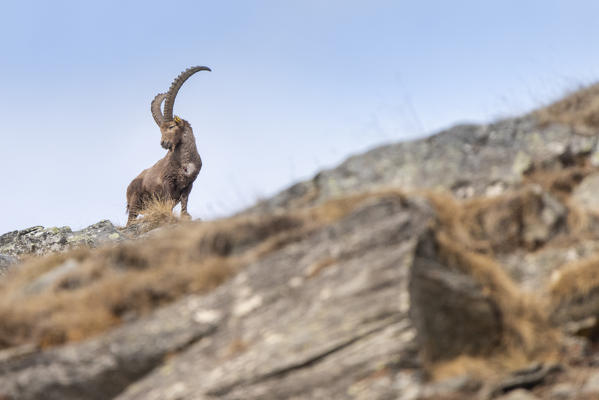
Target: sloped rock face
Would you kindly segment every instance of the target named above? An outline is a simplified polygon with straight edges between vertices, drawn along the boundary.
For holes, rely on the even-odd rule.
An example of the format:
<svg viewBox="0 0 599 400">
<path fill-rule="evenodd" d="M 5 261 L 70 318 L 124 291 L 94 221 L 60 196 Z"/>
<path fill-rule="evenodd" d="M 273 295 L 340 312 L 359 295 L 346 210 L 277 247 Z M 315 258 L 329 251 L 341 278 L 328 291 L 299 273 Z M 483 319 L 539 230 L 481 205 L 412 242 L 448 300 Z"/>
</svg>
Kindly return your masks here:
<svg viewBox="0 0 599 400">
<path fill-rule="evenodd" d="M 40 353 L 34 350 L 5 360 L 0 352 L 0 399 L 42 399 L 53 400 L 76 399 L 111 399 L 130 383 L 143 376 L 161 363 L 168 354 L 183 350 L 190 344 L 214 333 L 219 317 L 209 320 L 193 317 L 198 305 L 185 301 L 163 309 L 153 317 L 123 326 L 104 336 L 79 345 L 72 345 Z"/>
<path fill-rule="evenodd" d="M 396 398 L 417 364 L 414 331 L 408 316 L 407 282 L 416 234 L 425 229 L 432 215 L 427 203 L 416 198 L 408 201 L 395 197 L 374 199 L 345 218 L 279 250 L 248 266 L 232 280 L 205 296 L 190 296 L 147 318 L 121 328 L 98 339 L 4 361 L 0 358 L 0 396 L 15 399 L 108 399 L 114 397 L 121 399 L 188 399 L 211 398 L 227 399 L 302 398 L 325 399 L 379 399 Z"/>
<path fill-rule="evenodd" d="M 533 115 L 521 118 L 509 119 L 487 125 L 459 125 L 425 139 L 382 146 L 365 153 L 351 157 L 336 168 L 320 172 L 311 180 L 299 183 L 250 209 L 251 212 L 268 211 L 321 202 L 329 198 L 341 196 L 360 191 L 389 186 L 399 187 L 405 190 L 414 189 L 449 189 L 459 197 L 470 197 L 476 195 L 494 195 L 522 182 L 523 175 L 537 165 L 550 167 L 554 164 L 568 165 L 579 154 L 593 155 L 597 153 L 597 137 L 578 136 L 568 127 L 560 125 L 540 127 Z"/>
<path fill-rule="evenodd" d="M 573 201 L 581 207 L 595 213 L 599 213 L 599 173 L 595 173 L 585 178 L 577 188 L 573 194 Z"/>
<path fill-rule="evenodd" d="M 41 226 L 32 227 L 27 229 L 7 233 L 0 236 L 0 253 L 8 256 L 17 257 L 24 254 L 29 254 L 42 255 L 47 253 L 64 251 L 79 246 L 97 247 L 101 243 L 122 241 L 126 238 L 116 229 L 110 221 L 104 220 L 78 231 L 73 232 L 69 227 L 51 228 L 45 228 Z"/>
<path fill-rule="evenodd" d="M 479 282 L 469 275 L 454 271 L 441 264 L 433 231 L 428 231 L 419 238 L 412 268 L 410 284 L 411 311 L 412 319 L 419 333 L 419 338 L 426 359 L 432 362 L 452 359 L 462 354 L 471 355 L 488 354 L 500 345 L 502 338 L 503 323 L 500 307 Z"/>
<path fill-rule="evenodd" d="M 570 127 L 554 125 L 540 127 L 531 115 L 483 126 L 461 125 L 422 140 L 379 147 L 298 184 L 249 210 L 252 218 L 273 218 L 275 228 L 254 224 L 209 232 L 188 248 L 211 257 L 244 261 L 233 269 L 237 274 L 210 293 L 174 297 L 176 302 L 147 314 L 125 315 L 119 327 L 82 342 L 44 350 L 29 346 L 0 350 L 0 400 L 9 399 L 173 399 L 429 399 L 553 398 L 555 393 L 566 393 L 564 398 L 586 399 L 595 394 L 593 380 L 598 358 L 586 340 L 555 332 L 582 317 L 593 320 L 592 325 L 579 327 L 578 332 L 598 328 L 595 263 L 588 264 L 587 295 L 576 298 L 579 282 L 563 295 L 564 302 L 548 306 L 553 318 L 544 315 L 546 282 L 565 262 L 588 257 L 599 251 L 599 229 L 575 232 L 573 204 L 596 226 L 594 196 L 597 177 L 597 138 L 575 135 Z M 0 236 L 0 274 L 25 253 L 44 254 L 83 245 L 92 247 L 133 236 L 143 241 L 164 229 L 143 233 L 147 227 L 139 226 L 118 231 L 106 220 L 76 233 L 66 228 L 36 227 Z M 313 205 L 347 195 L 361 206 L 337 221 L 334 217 L 294 232 L 300 214 Z M 429 382 L 439 364 L 445 367 L 464 358 L 495 367 L 500 360 L 513 362 L 499 367 L 497 381 L 488 382 L 464 372 L 445 381 Z M 82 266 L 75 259 L 67 259 L 23 284 L 22 294 L 54 291 L 56 282 Z M 456 231 L 435 202 L 437 213 L 419 195 L 409 194 L 411 189 L 447 189 L 460 199 L 477 198 L 457 203 Z M 569 168 L 584 170 L 577 179 L 544 186 L 543 176 Z M 545 354 L 560 350 L 565 369 L 557 368 Z M 357 192 L 387 188 L 402 190 L 403 196 L 385 191 L 369 197 Z M 568 247 L 554 245 L 568 238 L 574 243 Z M 90 272 L 87 283 L 100 286 Z M 72 293 L 83 288 L 75 285 L 64 288 Z M 464 252 L 447 253 L 449 244 Z M 439 251 L 439 237 L 445 238 L 443 251 Z M 269 249 L 263 252 L 253 252 L 257 247 Z M 523 358 L 507 359 L 511 353 Z M 94 273 L 102 274 L 102 263 Z M 580 395 L 583 384 L 588 394 Z"/>
</svg>

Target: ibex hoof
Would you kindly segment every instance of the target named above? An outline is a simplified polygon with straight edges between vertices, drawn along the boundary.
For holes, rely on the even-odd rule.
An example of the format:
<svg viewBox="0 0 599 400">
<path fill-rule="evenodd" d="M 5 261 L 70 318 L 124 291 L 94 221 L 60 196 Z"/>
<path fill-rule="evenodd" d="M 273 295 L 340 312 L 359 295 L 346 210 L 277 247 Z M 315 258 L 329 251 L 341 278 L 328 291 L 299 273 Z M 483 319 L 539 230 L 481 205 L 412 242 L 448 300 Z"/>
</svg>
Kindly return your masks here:
<svg viewBox="0 0 599 400">
<path fill-rule="evenodd" d="M 182 212 L 181 217 L 182 220 L 191 221 L 192 219 L 191 215 L 188 213 L 183 213 Z"/>
</svg>

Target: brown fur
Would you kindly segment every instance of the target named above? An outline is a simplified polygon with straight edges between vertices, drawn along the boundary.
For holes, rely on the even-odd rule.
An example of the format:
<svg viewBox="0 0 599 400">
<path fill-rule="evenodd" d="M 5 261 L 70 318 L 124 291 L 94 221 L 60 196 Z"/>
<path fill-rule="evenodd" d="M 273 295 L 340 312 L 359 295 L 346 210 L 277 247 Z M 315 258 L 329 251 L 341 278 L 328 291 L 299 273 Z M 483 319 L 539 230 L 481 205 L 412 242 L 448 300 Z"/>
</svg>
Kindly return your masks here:
<svg viewBox="0 0 599 400">
<path fill-rule="evenodd" d="M 374 193 L 368 196 L 362 195 L 333 200 L 317 206 L 274 215 L 240 215 L 227 219 L 177 225 L 144 238 L 98 248 L 80 248 L 69 252 L 29 258 L 0 281 L 0 349 L 32 343 L 45 347 L 85 339 L 118 325 L 124 319 L 138 318 L 187 294 L 209 291 L 224 282 L 238 271 L 286 245 L 306 238 L 310 233 L 352 212 L 370 198 L 377 197 Z M 79 263 L 79 267 L 39 293 L 24 296 L 24 290 L 31 282 L 70 259 Z"/>
<path fill-rule="evenodd" d="M 129 213 L 128 226 L 144 208 L 144 204 L 155 198 L 175 200 L 174 206 L 181 201 L 181 215 L 190 218 L 187 208 L 187 201 L 195 180 L 202 167 L 202 160 L 196 146 L 195 138 L 190 124 L 186 121 L 180 119 L 176 121 L 164 121 L 159 128 L 162 134 L 161 146 L 169 149 L 166 155 L 151 167 L 142 171 L 127 187 L 127 209 Z"/>
<path fill-rule="evenodd" d="M 202 162 L 196 146 L 195 138 L 190 124 L 176 116 L 173 119 L 173 107 L 178 91 L 186 80 L 195 73 L 201 71 L 210 71 L 209 67 L 198 66 L 185 69 L 172 83 L 167 93 L 158 93 L 151 103 L 151 112 L 162 133 L 161 146 L 169 151 L 166 156 L 151 167 L 141 172 L 129 185 L 127 189 L 127 197 L 128 227 L 149 203 L 157 201 L 173 201 L 173 207 L 181 201 L 181 216 L 188 219 L 192 219 L 187 210 L 188 197 L 194 182 L 202 166 Z M 161 106 L 164 101 L 164 115 L 161 110 Z"/>
<path fill-rule="evenodd" d="M 129 185 L 127 189 L 127 210 L 129 214 L 127 225 L 131 224 L 143 209 L 145 204 L 156 198 L 174 201 L 174 206 L 181 201 L 181 215 L 190 219 L 187 209 L 188 197 L 194 182 L 202 166 L 202 162 L 196 146 L 195 139 L 191 126 L 187 121 L 179 119 L 171 121 L 163 121 L 160 127 L 162 135 L 161 145 L 168 150 L 167 155 L 151 167 L 141 172 Z"/>
</svg>

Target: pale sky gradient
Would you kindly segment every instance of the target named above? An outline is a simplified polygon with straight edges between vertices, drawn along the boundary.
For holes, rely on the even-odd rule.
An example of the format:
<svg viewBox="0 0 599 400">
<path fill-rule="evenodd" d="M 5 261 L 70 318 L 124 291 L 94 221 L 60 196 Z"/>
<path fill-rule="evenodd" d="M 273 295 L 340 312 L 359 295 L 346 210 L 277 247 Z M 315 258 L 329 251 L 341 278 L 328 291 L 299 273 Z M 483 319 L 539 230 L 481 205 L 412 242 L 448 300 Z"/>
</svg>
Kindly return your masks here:
<svg viewBox="0 0 599 400">
<path fill-rule="evenodd" d="M 599 37 L 599 2 L 555 0 L 385 1 L 310 0 L 292 1 L 21 1 L 3 1 L 0 19 L 0 110 L 2 143 L 0 161 L 0 233 L 35 225 L 83 227 L 104 218 L 123 225 L 126 187 L 135 176 L 163 156 L 159 132 L 148 109 L 155 94 L 166 90 L 174 77 L 190 65 L 208 65 L 214 71 L 195 74 L 180 91 L 174 112 L 192 123 L 204 165 L 191 193 L 189 210 L 194 217 L 209 218 L 230 214 L 297 181 L 376 145 L 419 137 L 461 121 L 487 122 L 503 116 L 525 112 L 579 85 L 599 78 L 599 53 L 596 42 Z"/>
</svg>

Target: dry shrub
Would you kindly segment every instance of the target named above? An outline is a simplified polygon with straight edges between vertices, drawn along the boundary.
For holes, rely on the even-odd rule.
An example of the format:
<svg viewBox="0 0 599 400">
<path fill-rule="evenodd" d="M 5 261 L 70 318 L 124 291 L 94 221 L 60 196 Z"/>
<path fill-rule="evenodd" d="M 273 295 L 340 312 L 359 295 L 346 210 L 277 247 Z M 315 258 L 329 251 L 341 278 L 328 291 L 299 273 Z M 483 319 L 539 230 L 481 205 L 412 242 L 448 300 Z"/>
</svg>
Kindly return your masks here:
<svg viewBox="0 0 599 400">
<path fill-rule="evenodd" d="M 595 169 L 585 165 L 579 165 L 561 169 L 535 169 L 524 177 L 524 183 L 530 183 L 539 184 L 543 189 L 561 199 L 567 198 L 586 176 L 593 172 Z"/>
<path fill-rule="evenodd" d="M 531 362 L 555 360 L 558 355 L 559 334 L 551 326 L 542 301 L 519 289 L 499 264 L 487 256 L 470 251 L 452 237 L 451 233 L 440 228 L 436 235 L 439 246 L 439 255 L 441 262 L 449 268 L 471 277 L 481 286 L 483 291 L 497 306 L 502 329 L 500 344 L 495 348 L 481 350 L 480 354 L 466 355 L 447 361 L 441 361 L 428 366 L 433 379 L 441 379 L 454 375 L 469 374 L 483 378 L 487 378 L 496 374 L 525 367 Z"/>
<path fill-rule="evenodd" d="M 554 300 L 563 301 L 571 300 L 574 296 L 581 297 L 586 296 L 599 287 L 599 254 L 583 260 L 575 261 L 564 266 L 552 277 L 549 288 L 549 292 Z"/>
<path fill-rule="evenodd" d="M 490 198 L 484 197 L 473 198 L 460 202 L 447 193 L 429 193 L 428 197 L 436 209 L 440 224 L 463 244 L 468 248 L 477 252 L 486 254 L 505 253 L 520 248 L 534 250 L 543 245 L 549 240 L 566 230 L 566 222 L 558 216 L 554 221 L 546 222 L 544 212 L 546 205 L 542 193 L 532 188 L 525 188 L 518 191 Z M 540 227 L 546 227 L 547 231 L 537 232 Z"/>
<path fill-rule="evenodd" d="M 33 295 L 25 295 L 22 287 L 3 287 L 0 317 L 4 323 L 0 326 L 0 347 L 10 346 L 30 342 L 45 346 L 50 346 L 83 339 L 116 325 L 124 318 L 138 317 L 187 293 L 209 290 L 219 285 L 235 272 L 234 260 L 224 260 L 214 257 L 187 263 L 172 257 L 173 263 L 166 261 L 169 257 L 163 257 L 161 261 L 151 259 L 156 255 L 150 247 L 146 247 L 146 268 L 138 268 L 134 265 L 122 266 L 110 263 L 114 249 L 106 249 L 90 253 L 90 257 L 82 262 L 77 271 L 57 282 L 52 288 Z M 126 253 L 127 249 L 119 250 Z"/>
<path fill-rule="evenodd" d="M 572 262 L 564 266 L 552 275 L 547 290 L 551 301 L 552 319 L 557 323 L 581 320 L 588 317 L 599 317 L 599 253 L 589 258 Z M 597 336 L 599 332 L 595 332 L 593 336 Z"/>
<path fill-rule="evenodd" d="M 164 199 L 154 196 L 148 201 L 144 202 L 143 208 L 140 212 L 140 217 L 131 223 L 136 227 L 137 227 L 138 233 L 144 233 L 163 225 L 168 225 L 176 223 L 180 221 L 180 218 L 173 214 L 173 209 L 177 203 L 173 200 L 169 199 Z"/>
<path fill-rule="evenodd" d="M 204 238 L 216 232 L 223 234 L 231 229 L 231 238 L 243 241 L 236 231 L 239 223 L 225 222 L 200 223 L 178 226 L 145 239 L 97 249 L 82 250 L 30 260 L 22 265 L 16 273 L 0 285 L 0 348 L 31 342 L 44 346 L 54 345 L 86 338 L 110 328 L 125 319 L 135 318 L 188 293 L 210 290 L 225 281 L 245 262 L 244 257 L 221 257 L 216 250 L 204 244 Z M 28 295 L 25 289 L 34 278 L 59 265 L 69 258 L 76 258 L 80 264 L 76 269 L 40 293 Z M 266 230 L 271 221 L 267 219 L 253 221 Z"/>
<path fill-rule="evenodd" d="M 406 201 L 406 197 L 403 191 L 393 188 L 389 188 L 363 192 L 338 198 L 334 198 L 322 204 L 308 208 L 303 212 L 299 212 L 313 220 L 321 221 L 324 223 L 329 223 L 339 219 L 353 211 L 359 206 L 372 199 L 382 199 L 387 197 L 399 199 L 403 205 Z"/>
<path fill-rule="evenodd" d="M 599 84 L 594 84 L 589 86 L 580 88 L 569 93 L 561 99 L 549 105 L 538 110 L 533 113 L 538 119 L 540 123 L 546 125 L 556 123 L 570 126 L 583 134 L 591 134 L 596 132 L 599 127 Z"/>
<path fill-rule="evenodd" d="M 167 230 L 154 231 L 152 235 L 137 240 L 94 249 L 83 248 L 65 253 L 29 258 L 12 274 L 0 283 L 0 348 L 30 343 L 47 347 L 84 339 L 102 332 L 120 323 L 143 315 L 186 294 L 208 291 L 223 283 L 244 266 L 294 241 L 301 240 L 313 230 L 342 217 L 375 195 L 369 194 L 331 201 L 321 205 L 288 213 L 273 215 L 242 215 L 222 220 L 173 225 Z M 29 294 L 25 289 L 33 280 L 70 259 L 79 263 L 78 267 L 39 293 Z M 170 205 L 157 207 L 143 217 L 160 221 L 170 214 Z"/>
</svg>

